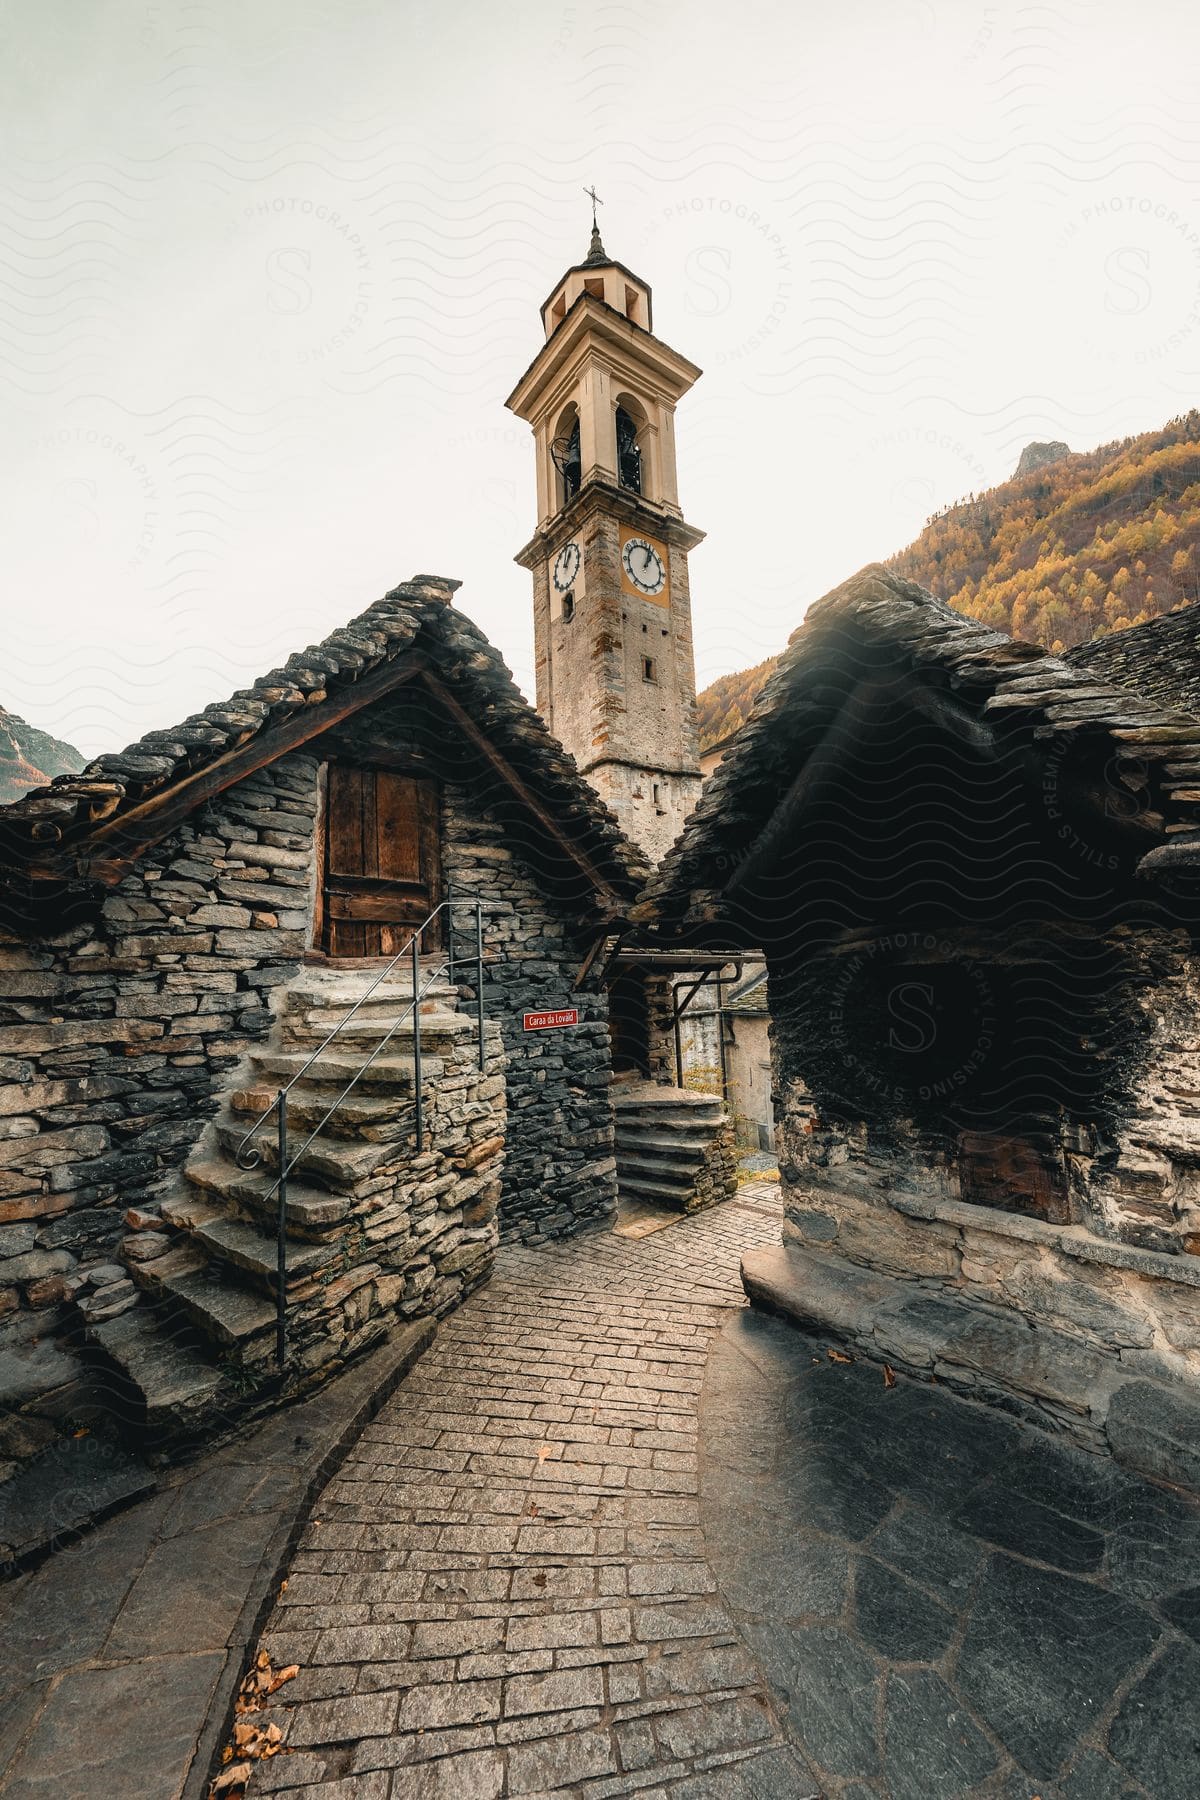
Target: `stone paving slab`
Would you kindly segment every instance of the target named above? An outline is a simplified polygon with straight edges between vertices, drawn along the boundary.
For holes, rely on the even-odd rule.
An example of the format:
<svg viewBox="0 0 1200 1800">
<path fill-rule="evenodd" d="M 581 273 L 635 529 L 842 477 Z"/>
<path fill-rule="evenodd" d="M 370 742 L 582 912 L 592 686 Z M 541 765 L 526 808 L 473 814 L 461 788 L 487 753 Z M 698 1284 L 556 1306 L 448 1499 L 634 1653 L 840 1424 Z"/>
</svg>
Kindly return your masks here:
<svg viewBox="0 0 1200 1800">
<path fill-rule="evenodd" d="M 175 1800 L 207 1791 L 207 1768 L 224 1731 L 248 1650 L 262 1624 L 313 1494 L 321 1490 L 344 1450 L 432 1338 L 433 1326 L 425 1322 L 406 1329 L 322 1391 L 239 1435 L 237 1439 L 187 1467 L 167 1472 L 159 1492 L 108 1519 L 35 1569 L 0 1588 L 0 1795 L 11 1800 Z"/>
<path fill-rule="evenodd" d="M 889 1387 L 878 1364 L 831 1359 L 825 1344 L 776 1319 L 749 1310 L 731 1319 L 711 1352 L 702 1402 L 702 1525 L 718 1596 L 765 1673 L 785 1737 L 815 1772 L 821 1795 L 906 1800 L 1194 1800 L 1200 1792 L 1200 1505 L 1068 1444 L 933 1387 L 899 1378 Z"/>
</svg>

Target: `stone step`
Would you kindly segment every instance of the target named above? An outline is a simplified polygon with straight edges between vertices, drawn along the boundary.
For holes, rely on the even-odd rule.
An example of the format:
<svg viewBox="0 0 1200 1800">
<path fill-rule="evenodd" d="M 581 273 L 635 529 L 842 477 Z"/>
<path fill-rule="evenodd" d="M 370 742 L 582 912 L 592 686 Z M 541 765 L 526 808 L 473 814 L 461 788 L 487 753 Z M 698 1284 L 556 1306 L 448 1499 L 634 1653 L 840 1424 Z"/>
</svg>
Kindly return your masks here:
<svg viewBox="0 0 1200 1800">
<path fill-rule="evenodd" d="M 409 1053 L 413 1037 L 412 1020 L 401 1017 L 401 1009 L 393 1009 L 375 1016 L 356 1015 L 343 1024 L 343 1014 L 309 1009 L 286 1015 L 281 1022 L 286 1044 L 308 1044 L 313 1049 L 337 1027 L 336 1045 L 360 1047 L 359 1061 L 385 1037 L 394 1054 Z M 436 1006 L 433 1010 L 420 1013 L 420 1035 L 422 1047 L 455 1041 L 476 1033 L 476 1023 L 472 1018 Z"/>
<path fill-rule="evenodd" d="M 617 1114 L 615 1120 L 616 1141 L 619 1145 L 635 1134 L 642 1137 L 674 1135 L 679 1142 L 707 1148 L 728 1121 L 723 1113 L 704 1116 L 664 1109 L 653 1113 Z"/>
<path fill-rule="evenodd" d="M 677 1185 L 636 1174 L 627 1175 L 625 1170 L 618 1168 L 618 1186 L 620 1197 L 624 1200 L 633 1200 L 686 1210 L 688 1200 L 694 1195 L 694 1188 L 690 1179 L 686 1184 Z"/>
<path fill-rule="evenodd" d="M 25 1559 L 72 1544 L 76 1535 L 111 1511 L 153 1491 L 157 1484 L 153 1470 L 126 1449 L 88 1432 L 49 1443 L 0 1486 L 0 1563 L 9 1574 Z M 61 1596 L 68 1607 L 74 1595 L 71 1575 L 65 1573 Z M 73 1577 L 82 1585 L 87 1579 L 86 1568 L 77 1565 Z M 78 1597 L 86 1607 L 86 1593 Z M 87 1550 L 84 1545 L 83 1559 L 86 1566 Z"/>
<path fill-rule="evenodd" d="M 113 1415 L 156 1448 L 199 1435 L 231 1396 L 222 1372 L 196 1348 L 190 1331 L 157 1316 L 145 1299 L 119 1317 L 86 1328 L 85 1341 L 96 1346 L 117 1370 L 119 1381 L 113 1390 Z M 138 1416 L 126 1420 L 125 1405 L 132 1401 Z"/>
<path fill-rule="evenodd" d="M 386 1144 L 337 1139 L 319 1132 L 305 1148 L 303 1136 L 293 1133 L 289 1143 L 289 1161 L 296 1163 L 289 1180 L 296 1179 L 298 1170 L 300 1185 L 317 1185 L 344 1193 L 370 1177 L 385 1159 L 403 1153 L 408 1134 L 401 1134 Z M 245 1135 L 244 1123 L 226 1114 L 215 1122 L 216 1140 L 232 1162 Z M 274 1170 L 278 1165 L 278 1148 L 274 1136 L 268 1130 L 255 1142 L 263 1148 L 260 1168 Z"/>
<path fill-rule="evenodd" d="M 687 1125 L 668 1130 L 643 1128 L 633 1124 L 622 1124 L 617 1128 L 616 1143 L 618 1155 L 641 1156 L 662 1156 L 696 1165 L 702 1162 L 715 1134 L 715 1129 L 708 1125 Z"/>
<path fill-rule="evenodd" d="M 391 1046 L 364 1069 L 364 1059 L 370 1048 L 361 1053 L 349 1054 L 335 1044 L 319 1055 L 303 1078 L 303 1085 L 335 1086 L 340 1089 L 357 1077 L 356 1089 L 394 1088 L 405 1091 L 410 1089 L 415 1077 L 415 1062 L 410 1054 L 391 1054 Z M 250 1058 L 252 1065 L 274 1090 L 298 1077 L 312 1054 L 298 1051 L 254 1050 Z M 444 1071 L 441 1058 L 422 1051 L 422 1070 L 424 1079 L 434 1079 Z"/>
<path fill-rule="evenodd" d="M 244 1362 L 264 1358 L 272 1349 L 276 1306 L 248 1287 L 224 1279 L 198 1248 L 190 1245 L 138 1267 L 135 1278 L 149 1293 L 180 1310 L 221 1352 L 234 1351 Z"/>
<path fill-rule="evenodd" d="M 721 1095 L 717 1093 L 648 1080 L 625 1080 L 617 1079 L 611 1089 L 614 1105 L 667 1102 L 697 1107 L 723 1106 Z"/>
<path fill-rule="evenodd" d="M 257 1288 L 274 1295 L 277 1283 L 277 1247 L 275 1238 L 250 1223 L 224 1216 L 201 1223 L 194 1228 L 193 1236 L 215 1263 L 232 1265 Z M 286 1252 L 288 1285 L 309 1277 L 341 1258 L 341 1239 L 334 1239 L 324 1244 L 299 1243 L 289 1240 Z"/>
<path fill-rule="evenodd" d="M 724 1121 L 724 1105 L 720 1096 L 696 1093 L 689 1090 L 646 1083 L 629 1086 L 618 1084 L 612 1089 L 613 1106 L 618 1125 L 636 1119 L 643 1120 L 648 1127 L 661 1125 L 669 1120 L 705 1120 L 718 1124 Z"/>
<path fill-rule="evenodd" d="M 397 971 L 369 991 L 372 977 L 357 981 L 341 973 L 321 979 L 303 977 L 288 989 L 283 1002 L 285 1015 L 315 1008 L 343 1016 L 357 1005 L 359 1017 L 365 1013 L 382 1011 L 401 1012 L 411 1005 L 413 994 L 411 975 Z M 457 988 L 444 977 L 434 977 L 427 971 L 422 974 L 420 985 L 420 1002 L 423 1007 L 436 1003 L 452 1010 L 457 998 Z"/>
<path fill-rule="evenodd" d="M 317 1126 L 336 1138 L 363 1138 L 382 1143 L 409 1130 L 416 1102 L 411 1093 L 361 1093 L 356 1089 L 345 1096 L 344 1086 L 311 1084 L 307 1079 L 297 1084 L 288 1097 L 288 1129 L 305 1133 Z M 262 1117 L 271 1110 L 278 1090 L 273 1087 L 235 1089 L 229 1096 L 230 1111 L 245 1119 L 247 1130 L 254 1117 Z M 264 1119 L 262 1136 L 275 1136 L 278 1122 L 272 1111 L 270 1119 Z"/>
<path fill-rule="evenodd" d="M 1040 1320 L 1036 1327 L 1020 1314 L 953 1289 L 929 1289 L 912 1280 L 791 1243 L 747 1251 L 741 1265 L 743 1286 L 753 1305 L 785 1317 L 808 1333 L 845 1340 L 871 1360 L 884 1361 L 926 1380 L 934 1376 L 942 1386 L 1010 1410 L 1014 1393 L 1055 1409 L 1064 1424 L 1077 1414 L 1081 1438 L 1105 1417 L 1112 1394 L 1126 1376 L 1120 1364 L 1110 1354 Z"/>
<path fill-rule="evenodd" d="M 162 1203 L 161 1212 L 169 1223 L 183 1230 L 229 1211 L 223 1200 L 273 1226 L 278 1206 L 274 1175 L 268 1171 L 242 1171 L 224 1157 L 188 1163 L 184 1181 L 177 1193 Z M 307 1186 L 294 1176 L 289 1179 L 286 1200 L 286 1218 L 289 1231 L 305 1235 L 325 1236 L 350 1214 L 351 1200 L 324 1189 Z"/>
<path fill-rule="evenodd" d="M 619 1148 L 617 1162 L 618 1183 L 626 1187 L 629 1182 L 644 1179 L 651 1182 L 658 1182 L 692 1191 L 703 1160 L 691 1163 L 659 1157 L 651 1157 L 622 1153 Z"/>
</svg>

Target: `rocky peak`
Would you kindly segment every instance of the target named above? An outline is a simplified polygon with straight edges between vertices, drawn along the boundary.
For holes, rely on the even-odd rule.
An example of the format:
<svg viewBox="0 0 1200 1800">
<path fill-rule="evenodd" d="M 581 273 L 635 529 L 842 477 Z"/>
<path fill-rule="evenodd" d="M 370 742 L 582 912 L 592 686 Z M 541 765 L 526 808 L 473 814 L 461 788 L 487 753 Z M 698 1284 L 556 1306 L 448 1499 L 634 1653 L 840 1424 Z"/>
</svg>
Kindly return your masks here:
<svg viewBox="0 0 1200 1800">
<path fill-rule="evenodd" d="M 78 772 L 84 765 L 84 758 L 71 746 L 32 726 L 0 705 L 0 804 L 6 804 L 22 797 L 32 789 L 46 784 L 57 774 Z"/>
<path fill-rule="evenodd" d="M 1054 463 L 1071 454 L 1069 445 L 1061 441 L 1030 442 L 1022 452 L 1015 471 L 1015 477 L 1023 476 L 1049 464 Z"/>
</svg>

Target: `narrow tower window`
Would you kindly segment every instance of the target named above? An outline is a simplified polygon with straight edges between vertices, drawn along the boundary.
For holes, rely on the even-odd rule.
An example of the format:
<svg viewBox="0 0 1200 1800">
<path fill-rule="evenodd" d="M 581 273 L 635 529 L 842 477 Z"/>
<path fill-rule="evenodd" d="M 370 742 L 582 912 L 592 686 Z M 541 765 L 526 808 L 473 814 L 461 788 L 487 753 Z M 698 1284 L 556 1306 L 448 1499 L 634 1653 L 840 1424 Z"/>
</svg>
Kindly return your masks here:
<svg viewBox="0 0 1200 1800">
<path fill-rule="evenodd" d="M 551 447 L 551 454 L 561 481 L 561 505 L 566 507 L 579 491 L 581 483 L 581 458 L 580 423 L 577 415 L 569 432 L 554 438 Z"/>
<path fill-rule="evenodd" d="M 642 490 L 642 460 L 637 438 L 637 426 L 633 419 L 622 406 L 616 409 L 616 427 L 618 472 L 620 484 L 640 494 Z"/>
<path fill-rule="evenodd" d="M 575 599 L 573 591 L 569 591 L 562 597 L 562 618 L 564 623 L 571 623 L 575 615 Z"/>
<path fill-rule="evenodd" d="M 656 666 L 653 658 L 646 656 L 642 658 L 643 674 L 643 679 L 648 682 L 655 682 L 657 679 Z"/>
</svg>

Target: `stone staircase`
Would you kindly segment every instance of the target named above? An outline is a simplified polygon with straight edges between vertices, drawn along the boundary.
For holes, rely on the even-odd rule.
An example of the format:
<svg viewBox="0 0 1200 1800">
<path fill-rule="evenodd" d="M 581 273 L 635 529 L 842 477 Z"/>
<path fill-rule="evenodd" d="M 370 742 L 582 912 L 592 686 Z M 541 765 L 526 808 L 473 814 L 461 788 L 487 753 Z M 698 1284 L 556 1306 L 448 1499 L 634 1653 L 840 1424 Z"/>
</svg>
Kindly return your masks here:
<svg viewBox="0 0 1200 1800">
<path fill-rule="evenodd" d="M 443 980 L 422 976 L 421 1021 L 424 1145 L 418 1154 L 415 1139 L 415 1068 L 409 1017 L 330 1115 L 346 1086 L 412 1001 L 411 973 L 390 975 L 342 1026 L 376 972 L 311 968 L 281 995 L 272 1039 L 254 1051 L 154 1216 L 123 1242 L 121 1259 L 139 1292 L 137 1304 L 114 1317 L 84 1324 L 84 1338 L 111 1375 L 112 1411 L 126 1430 L 160 1449 L 213 1428 L 259 1400 L 296 1390 L 381 1340 L 392 1326 L 416 1313 L 442 1312 L 488 1271 L 496 1226 L 477 1199 L 496 1175 L 503 1144 L 503 1060 L 497 1025 L 485 1027 L 485 1070 L 480 1072 L 475 1019 L 458 1013 L 456 991 Z M 282 1375 L 276 1363 L 278 1125 L 271 1106 L 280 1087 L 299 1075 L 288 1104 L 290 1174 L 286 1210 L 287 1365 Z M 263 1119 L 252 1168 L 239 1165 L 238 1152 L 257 1119 Z M 304 1068 L 329 1032 L 341 1025 L 337 1038 Z M 473 1202 L 480 1216 L 464 1222 Z"/>
<path fill-rule="evenodd" d="M 622 1203 L 688 1212 L 722 1201 L 737 1188 L 732 1127 L 718 1096 L 646 1081 L 618 1082 L 613 1087 L 618 1185 Z"/>
</svg>

